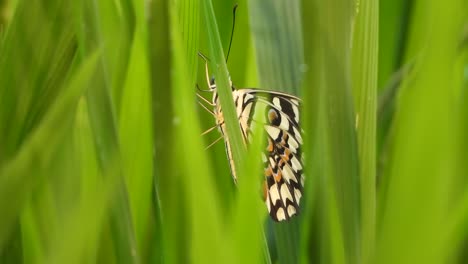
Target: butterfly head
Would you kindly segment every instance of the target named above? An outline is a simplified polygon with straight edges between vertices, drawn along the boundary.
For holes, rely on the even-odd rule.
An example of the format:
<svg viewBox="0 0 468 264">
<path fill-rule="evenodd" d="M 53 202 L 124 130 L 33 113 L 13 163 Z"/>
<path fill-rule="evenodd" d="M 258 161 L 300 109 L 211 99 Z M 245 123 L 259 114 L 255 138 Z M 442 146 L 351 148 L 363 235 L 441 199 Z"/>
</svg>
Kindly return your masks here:
<svg viewBox="0 0 468 264">
<path fill-rule="evenodd" d="M 212 76 L 209 81 L 209 88 L 211 91 L 215 91 L 217 88 L 215 78 L 216 77 Z M 231 88 L 233 92 L 235 89 L 232 83 L 230 76 L 229 77 L 228 82 L 229 80 L 229 85 Z"/>
<path fill-rule="evenodd" d="M 211 90 L 215 90 L 216 88 L 215 78 L 216 77 L 212 76 L 209 82 L 210 91 Z"/>
</svg>

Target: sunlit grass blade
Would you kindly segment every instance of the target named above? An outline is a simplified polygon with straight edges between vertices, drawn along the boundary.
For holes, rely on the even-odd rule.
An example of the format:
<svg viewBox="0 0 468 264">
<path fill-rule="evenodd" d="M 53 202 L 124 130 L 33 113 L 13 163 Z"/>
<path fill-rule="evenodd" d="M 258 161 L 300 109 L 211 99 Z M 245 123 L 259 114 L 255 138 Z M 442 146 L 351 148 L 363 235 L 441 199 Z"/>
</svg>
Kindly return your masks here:
<svg viewBox="0 0 468 264">
<path fill-rule="evenodd" d="M 265 134 L 265 130 L 263 126 L 255 126 L 254 131 L 252 131 L 253 137 L 252 141 L 250 142 L 244 166 L 244 172 L 240 175 L 245 175 L 248 177 L 239 178 L 237 198 L 233 217 L 234 217 L 232 234 L 232 238 L 235 246 L 236 258 L 235 263 L 259 263 L 263 260 L 269 264 L 270 256 L 268 254 L 267 248 L 264 240 L 263 223 L 267 213 L 264 200 L 261 193 L 264 182 L 263 176 L 263 163 L 259 154 L 263 152 L 266 140 Z M 267 112 L 264 105 L 256 105 L 254 120 L 261 122 L 265 122 L 263 113 Z"/>
<path fill-rule="evenodd" d="M 157 263 L 172 263 L 185 262 L 189 253 L 180 249 L 188 247 L 184 236 L 170 234 L 183 234 L 187 232 L 188 227 L 185 223 L 188 213 L 184 208 L 184 197 L 180 194 L 184 191 L 180 173 L 176 173 L 174 160 L 170 151 L 174 146 L 174 123 L 175 119 L 172 102 L 174 93 L 171 82 L 171 68 L 172 70 L 169 13 L 169 1 L 161 0 L 152 1 L 149 9 L 151 14 L 148 25 L 148 44 L 150 64 L 152 98 L 152 105 L 154 156 L 153 155 L 154 171 L 153 196 L 155 233 L 153 246 L 151 248 L 151 258 Z M 191 15 L 189 19 L 195 19 Z"/>
<path fill-rule="evenodd" d="M 187 252 L 187 257 L 195 263 L 220 262 L 229 262 L 232 258 L 230 251 L 222 234 L 222 219 L 220 213 L 220 204 L 214 186 L 210 166 L 206 166 L 209 162 L 206 154 L 203 150 L 201 138 L 201 132 L 194 109 L 196 105 L 194 81 L 195 75 L 191 75 L 193 69 L 189 69 L 189 65 L 186 56 L 195 56 L 197 53 L 173 52 L 171 58 L 173 75 L 171 81 L 174 94 L 172 101 L 174 114 L 177 121 L 174 132 L 177 139 L 174 143 L 174 147 L 182 151 L 172 153 L 173 161 L 177 166 L 179 181 L 186 196 L 186 207 L 189 211 L 189 218 L 183 222 L 189 226 L 187 237 L 189 237 Z M 192 13 L 187 17 L 182 17 L 178 10 L 179 6 L 173 3 L 170 7 L 170 28 L 173 50 L 185 51 L 189 46 L 197 47 L 193 39 L 183 38 L 183 31 L 181 26 L 199 18 L 198 13 Z M 198 1 L 191 2 L 196 6 L 192 11 L 198 10 Z M 197 27 L 198 23 L 190 25 Z M 209 3 L 199 3 L 205 5 Z"/>
<path fill-rule="evenodd" d="M 7 28 L 2 28 L 2 37 L 0 41 L 0 87 L 0 139 L 0 162 L 10 158 L 16 153 L 18 147 L 39 122 L 60 91 L 60 87 L 66 79 L 75 50 L 74 38 L 72 32 L 72 23 L 68 21 L 58 25 L 54 22 L 63 17 L 69 16 L 71 8 L 62 6 L 57 8 L 57 1 L 50 1 L 46 4 L 38 0 L 27 2 L 19 2 L 15 11 L 14 15 Z M 61 28 L 64 32 L 59 35 L 54 33 Z M 37 32 L 43 33 L 38 36 Z"/>
<path fill-rule="evenodd" d="M 260 1 L 249 1 L 251 29 L 253 33 L 253 40 L 255 47 L 257 62 L 257 68 L 261 87 L 265 89 L 276 90 L 298 94 L 302 79 L 303 55 L 303 44 L 302 29 L 300 17 L 300 1 L 277 2 L 273 2 L 266 4 Z"/>
<path fill-rule="evenodd" d="M 103 177 L 99 168 L 96 150 L 88 117 L 86 102 L 83 97 L 79 103 L 73 129 L 73 140 L 63 145 L 72 150 L 74 154 L 66 156 L 78 167 L 69 184 L 63 184 L 59 186 L 64 189 L 64 193 L 57 192 L 57 199 L 67 198 L 67 193 L 73 194 L 71 199 L 65 199 L 64 203 L 68 209 L 69 213 L 61 214 L 57 219 L 58 224 L 50 225 L 50 246 L 46 256 L 39 262 L 56 263 L 75 263 L 92 262 L 99 257 L 103 262 L 110 262 L 113 256 L 109 257 L 98 250 L 101 236 L 105 227 L 105 221 L 116 190 L 116 177 Z M 113 170 L 104 173 L 115 173 Z"/>
<path fill-rule="evenodd" d="M 319 231 L 319 248 L 315 248 L 322 263 L 360 263 L 360 220 L 358 159 L 355 129 L 355 121 L 350 78 L 350 64 L 351 18 L 354 11 L 352 1 L 331 1 L 325 2 L 315 1 L 305 6 L 310 10 L 315 10 L 318 17 L 311 20 L 309 34 L 314 33 L 313 37 L 305 37 L 307 45 L 306 52 L 309 71 L 306 80 L 310 90 L 304 91 L 306 95 L 304 104 L 307 118 L 305 123 L 309 128 L 315 128 L 306 144 L 316 144 L 305 148 L 313 155 L 307 159 L 307 164 L 319 166 L 317 161 L 323 161 L 322 168 L 312 168 L 310 172 L 317 172 L 322 173 L 314 177 L 319 190 L 317 200 Z"/>
<path fill-rule="evenodd" d="M 323 210 L 318 207 L 318 199 L 320 187 L 320 179 L 323 179 L 324 167 L 324 144 L 323 140 L 324 136 L 323 115 L 323 83 L 320 51 L 319 30 L 319 21 L 318 16 L 314 16 L 308 15 L 317 11 L 317 3 L 314 1 L 302 1 L 302 24 L 308 26 L 302 28 L 304 39 L 304 61 L 305 65 L 304 80 L 302 85 L 303 111 L 302 121 L 304 130 L 308 132 L 304 135 L 304 152 L 309 154 L 304 156 L 305 171 L 306 179 L 304 189 L 305 189 L 304 202 L 304 220 L 301 226 L 302 237 L 301 238 L 301 252 L 300 259 L 301 263 L 319 262 L 320 249 L 315 245 L 319 245 L 325 246 L 320 241 L 320 236 L 318 224 L 320 216 L 316 213 Z"/>
<path fill-rule="evenodd" d="M 382 0 L 378 2 L 380 6 L 379 12 L 379 22 L 378 26 L 379 38 L 378 87 L 379 91 L 384 91 L 392 75 L 402 66 L 405 53 L 405 48 L 407 44 L 408 31 L 408 27 L 411 17 L 411 12 L 414 2 L 402 0 Z"/>
<path fill-rule="evenodd" d="M 453 74 L 456 65 L 458 43 L 461 32 L 462 18 L 464 13 L 461 8 L 463 1 L 456 1 L 446 4 L 436 1 L 416 2 L 412 16 L 417 22 L 411 25 L 407 53 L 408 59 L 418 57 L 413 72 L 405 81 L 400 92 L 394 126 L 394 140 L 388 167 L 384 172 L 385 182 L 385 190 L 379 198 L 381 205 L 379 220 L 379 232 L 376 263 L 443 263 L 447 261 L 444 249 L 444 237 L 447 230 L 447 213 L 452 204 L 451 188 L 457 168 L 456 163 L 455 148 L 457 140 L 453 132 L 456 128 L 455 95 L 457 81 Z M 444 49 L 444 53 L 438 52 Z"/>
<path fill-rule="evenodd" d="M 454 78 L 454 89 L 461 89 L 455 92 L 458 96 L 455 106 L 457 111 L 455 136 L 458 141 L 456 148 L 456 159 L 457 167 L 456 174 L 451 185 L 453 187 L 452 192 L 452 198 L 457 201 L 452 211 L 449 216 L 446 235 L 445 248 L 448 257 L 457 256 L 458 252 L 463 252 L 465 247 L 465 238 L 468 234 L 468 193 L 466 189 L 468 182 L 465 176 L 468 175 L 468 165 L 465 158 L 468 156 L 468 129 L 468 77 L 465 73 L 464 79 Z M 464 33 L 459 48 L 460 55 L 456 64 L 454 72 L 454 76 L 462 76 L 468 64 L 468 47 L 466 44 L 468 39 L 467 28 L 465 24 Z M 468 7 L 468 3 L 465 3 L 465 7 Z"/>
<path fill-rule="evenodd" d="M 224 54 L 212 5 L 211 0 L 202 0 L 203 19 L 207 29 L 210 54 L 210 59 L 209 64 L 211 67 L 216 78 L 217 89 L 221 106 L 222 106 L 224 119 L 225 120 L 227 133 L 230 141 L 235 170 L 240 172 L 243 171 L 242 166 L 242 161 L 246 151 L 242 140 L 240 128 L 234 106 L 234 102 L 232 99 L 232 93 L 230 85 L 228 72 Z"/>
<path fill-rule="evenodd" d="M 152 194 L 153 170 L 152 155 L 153 151 L 151 102 L 150 83 L 147 42 L 146 21 L 142 3 L 134 7 L 138 11 L 136 24 L 126 76 L 125 84 L 122 90 L 122 98 L 120 102 L 119 130 L 120 134 L 120 143 L 128 193 L 134 226 L 139 255 L 146 254 L 148 249 L 144 246 L 148 237 L 147 230 L 149 230 Z"/>
<path fill-rule="evenodd" d="M 111 101 L 115 111 L 120 110 L 120 103 L 122 96 L 123 84 L 125 81 L 127 69 L 132 48 L 132 41 L 135 29 L 135 10 L 133 6 L 132 0 L 103 0 L 97 1 L 85 0 L 76 2 L 76 10 L 82 10 L 81 16 L 78 16 L 77 29 L 81 30 L 86 29 L 83 33 L 78 31 L 78 36 L 81 41 L 79 47 L 84 54 L 94 49 L 93 45 L 98 45 L 103 48 L 102 60 L 105 73 L 104 77 L 110 94 Z M 90 40 L 95 41 L 92 44 Z"/>
<path fill-rule="evenodd" d="M 50 109 L 42 122 L 26 141 L 14 158 L 0 168 L 0 210 L 5 213 L 1 220 L 0 237 L 0 247 L 2 247 L 5 240 L 25 201 L 30 195 L 33 188 L 39 183 L 41 179 L 33 177 L 35 173 L 31 173 L 31 168 L 42 172 L 42 176 L 46 175 L 43 170 L 47 169 L 51 164 L 54 152 L 60 145 L 61 140 L 70 132 L 70 113 L 73 113 L 77 102 L 95 69 L 98 55 L 94 54 L 83 66 L 80 72 L 76 74 L 75 78 L 71 83 L 68 89 L 63 90 L 63 93 L 58 97 L 60 98 Z M 54 138 L 49 136 L 54 134 Z"/>
<path fill-rule="evenodd" d="M 257 64 L 258 77 L 260 81 L 259 87 L 263 89 L 283 91 L 300 96 L 299 92 L 301 84 L 303 61 L 303 48 L 302 27 L 300 17 L 300 2 L 296 1 L 263 3 L 259 1 L 249 1 L 249 15 L 252 33 L 252 38 Z M 274 231 L 278 260 L 283 263 L 298 263 L 299 235 L 299 228 L 300 218 L 295 218 L 288 222 L 278 223 L 272 223 Z"/>
<path fill-rule="evenodd" d="M 249 19 L 249 0 L 232 1 L 231 5 L 226 4 L 224 0 L 219 2 L 219 0 L 213 2 L 215 9 L 218 25 L 223 42 L 222 43 L 226 53 L 232 28 L 233 5 L 237 4 L 236 16 L 235 21 L 235 26 L 230 54 L 227 63 L 230 76 L 233 83 L 237 88 L 248 87 L 258 87 L 256 60 Z M 221 7 L 216 8 L 217 4 L 222 3 Z M 223 22 L 219 20 L 223 18 Z"/>
<path fill-rule="evenodd" d="M 119 182 L 118 192 L 116 196 L 117 202 L 113 204 L 109 219 L 112 232 L 112 237 L 115 244 L 114 250 L 117 255 L 117 261 L 123 263 L 133 263 L 138 262 L 139 258 L 136 247 L 135 234 L 130 207 L 128 194 L 123 173 L 121 161 L 122 161 L 118 131 L 116 107 L 118 105 L 112 95 L 113 85 L 111 79 L 118 71 L 114 71 L 115 67 L 119 66 L 124 67 L 127 59 L 125 55 L 118 60 L 113 62 L 119 65 L 110 65 L 111 61 L 108 54 L 103 54 L 99 61 L 99 66 L 97 71 L 92 80 L 93 89 L 89 89 L 86 97 L 87 101 L 90 122 L 98 151 L 98 158 L 100 167 L 104 172 L 109 170 L 111 166 L 118 165 L 120 173 L 112 174 L 111 175 L 119 178 Z M 104 38 L 101 32 L 104 26 L 111 21 L 106 22 L 101 20 L 111 20 L 111 15 L 101 15 L 99 7 L 92 0 L 88 0 L 81 3 L 80 9 L 83 13 L 83 23 L 86 29 L 77 27 L 80 50 L 82 55 L 91 52 L 96 49 L 101 48 L 105 49 L 111 40 Z M 111 3 L 106 1 L 99 3 L 103 5 Z M 122 85 L 120 82 L 115 85 Z M 108 48 L 116 48 L 112 46 Z"/>
<path fill-rule="evenodd" d="M 371 259 L 373 254 L 375 244 L 376 200 L 376 161 L 377 97 L 378 57 L 378 34 L 379 8 L 378 1 L 371 1 L 365 0 L 360 2 L 359 9 L 356 16 L 356 20 L 354 31 L 352 54 L 352 80 L 355 103 L 356 125 L 358 140 L 359 165 L 360 175 L 361 236 L 361 254 L 360 252 L 361 263 L 374 263 Z"/>
</svg>

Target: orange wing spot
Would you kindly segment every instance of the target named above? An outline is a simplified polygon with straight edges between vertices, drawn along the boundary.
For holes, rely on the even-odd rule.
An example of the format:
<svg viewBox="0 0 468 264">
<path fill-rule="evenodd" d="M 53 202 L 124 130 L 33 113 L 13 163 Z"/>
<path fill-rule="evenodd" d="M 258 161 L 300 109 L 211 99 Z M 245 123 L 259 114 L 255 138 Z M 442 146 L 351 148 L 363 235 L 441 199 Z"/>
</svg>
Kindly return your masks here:
<svg viewBox="0 0 468 264">
<path fill-rule="evenodd" d="M 281 181 L 282 177 L 282 171 L 280 170 L 279 169 L 276 175 L 274 175 L 275 182 L 276 181 L 278 183 Z"/>
<path fill-rule="evenodd" d="M 274 174 L 273 173 L 272 169 L 270 165 L 268 165 L 268 166 L 264 171 L 265 176 L 270 177 Z"/>
<path fill-rule="evenodd" d="M 270 110 L 268 113 L 268 117 L 270 122 L 271 123 L 278 118 L 278 115 L 275 110 L 271 109 Z"/>
<path fill-rule="evenodd" d="M 263 197 L 264 201 L 267 201 L 268 193 L 268 188 L 267 183 L 265 180 L 263 183 Z"/>
<path fill-rule="evenodd" d="M 268 139 L 268 144 L 267 151 L 272 152 L 273 152 L 274 146 L 272 141 L 269 137 Z"/>
<path fill-rule="evenodd" d="M 290 153 L 291 153 L 289 149 L 287 148 L 285 148 L 284 153 L 282 156 L 282 160 L 284 160 L 286 164 L 287 160 L 288 162 L 290 158 Z"/>
</svg>

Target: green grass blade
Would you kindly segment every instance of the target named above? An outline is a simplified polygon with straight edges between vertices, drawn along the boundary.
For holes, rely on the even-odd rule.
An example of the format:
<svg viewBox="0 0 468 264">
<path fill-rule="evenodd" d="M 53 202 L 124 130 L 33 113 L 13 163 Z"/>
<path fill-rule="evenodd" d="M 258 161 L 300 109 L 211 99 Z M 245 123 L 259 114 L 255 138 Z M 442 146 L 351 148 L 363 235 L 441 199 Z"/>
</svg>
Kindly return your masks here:
<svg viewBox="0 0 468 264">
<path fill-rule="evenodd" d="M 133 37 L 133 42 L 126 77 L 125 85 L 123 86 L 119 121 L 120 143 L 122 154 L 124 172 L 129 198 L 139 255 L 143 253 L 147 254 L 144 244 L 147 237 L 147 231 L 149 228 L 149 215 L 151 206 L 153 175 L 152 153 L 153 153 L 151 104 L 150 95 L 150 83 L 146 29 L 146 23 L 142 6 L 136 6 L 136 10 L 139 10 L 135 33 Z"/>
<path fill-rule="evenodd" d="M 408 36 L 407 28 L 410 21 L 412 3 L 414 2 L 401 0 L 382 0 L 378 2 L 380 6 L 379 13 L 379 54 L 378 89 L 383 92 L 391 79 L 393 74 L 402 66 L 405 53 L 405 45 L 407 45 L 406 39 Z"/>
<path fill-rule="evenodd" d="M 361 214 L 361 263 L 374 263 L 371 259 L 374 249 L 375 244 L 376 200 L 376 133 L 377 97 L 378 41 L 378 36 L 379 6 L 377 1 L 370 1 L 364 0 L 360 2 L 355 25 L 354 31 L 352 55 L 352 79 L 355 101 L 356 123 L 358 139 L 361 196 L 360 200 Z"/>
<path fill-rule="evenodd" d="M 468 233 L 468 193 L 466 190 L 467 183 L 468 167 L 465 158 L 468 154 L 468 122 L 468 77 L 465 73 L 464 79 L 458 79 L 459 83 L 453 87 L 462 89 L 455 94 L 459 95 L 456 105 L 456 109 L 458 113 L 456 121 L 457 128 L 454 135 L 458 140 L 456 148 L 457 166 L 456 174 L 452 183 L 452 196 L 456 203 L 454 210 L 450 213 L 446 242 L 444 243 L 446 246 L 447 256 L 451 257 L 461 251 L 464 252 L 464 242 L 465 238 Z M 455 67 L 455 76 L 463 76 L 463 72 L 466 71 L 466 65 L 468 65 L 468 50 L 466 45 L 467 35 L 466 32 L 460 46 L 460 57 Z M 464 3 L 466 8 L 468 3 Z M 465 20 L 467 19 L 465 14 Z"/>
<path fill-rule="evenodd" d="M 187 47 L 196 47 L 193 39 L 185 38 L 183 34 L 182 25 L 190 25 L 195 28 L 199 24 L 195 22 L 199 17 L 197 12 L 199 5 L 198 1 L 192 1 L 193 7 L 189 16 L 181 17 L 180 6 L 176 4 L 170 5 L 170 29 L 173 49 L 184 52 L 173 52 L 171 59 L 173 73 L 171 77 L 172 88 L 174 93 L 172 100 L 174 114 L 177 121 L 174 132 L 176 140 L 174 146 L 182 151 L 173 153 L 174 162 L 178 171 L 183 190 L 186 196 L 186 208 L 190 211 L 189 218 L 184 220 L 184 224 L 189 225 L 188 258 L 195 263 L 220 262 L 230 262 L 234 256 L 229 253 L 231 248 L 225 246 L 227 242 L 222 234 L 222 219 L 220 213 L 220 204 L 214 186 L 210 168 L 207 156 L 202 147 L 201 132 L 195 113 L 195 88 L 193 84 L 195 75 L 192 76 L 189 61 L 185 56 L 193 56 L 197 53 Z"/>
<path fill-rule="evenodd" d="M 300 1 L 295 1 L 266 3 L 259 1 L 249 1 L 250 20 L 252 29 L 256 55 L 260 82 L 262 88 L 272 90 L 278 90 L 294 94 L 298 94 L 301 85 L 303 57 L 303 42 L 300 12 Z"/>
<path fill-rule="evenodd" d="M 299 95 L 302 74 L 301 69 L 303 62 L 303 43 L 299 1 L 278 2 L 274 2 L 266 4 L 260 1 L 249 1 L 249 14 L 257 63 L 257 67 L 260 84 L 260 88 L 270 90 L 276 90 L 290 93 L 294 95 Z M 298 263 L 299 235 L 299 227 L 300 219 L 293 219 L 287 223 L 272 223 L 275 238 L 278 260 L 283 263 Z"/>
<path fill-rule="evenodd" d="M 314 189 L 308 184 L 316 184 L 318 189 L 316 206 L 318 215 L 316 221 L 319 225 L 318 230 L 312 228 L 320 238 L 309 238 L 320 245 L 319 252 L 311 256 L 313 261 L 319 260 L 323 263 L 360 263 L 360 202 L 357 146 L 354 123 L 354 112 L 350 79 L 351 48 L 351 18 L 354 11 L 352 1 L 331 1 L 325 2 L 315 1 L 304 6 L 318 17 L 307 19 L 309 27 L 305 31 L 307 62 L 309 71 L 306 76 L 306 88 L 304 88 L 305 124 L 308 129 L 314 129 L 307 138 L 305 149 L 311 151 L 310 156 L 306 157 L 308 166 L 313 166 L 308 173 L 320 173 L 308 177 L 317 180 L 312 183 L 305 183 L 309 191 Z"/>
<path fill-rule="evenodd" d="M 400 92 L 394 126 L 394 141 L 388 167 L 383 175 L 386 179 L 385 191 L 380 198 L 381 204 L 379 233 L 376 263 L 443 263 L 447 261 L 443 248 L 447 217 L 450 206 L 451 185 L 454 178 L 456 139 L 453 132 L 456 128 L 454 97 L 456 89 L 455 84 L 461 83 L 452 75 L 456 64 L 459 40 L 464 12 L 460 8 L 464 1 L 453 1 L 449 4 L 432 1 L 427 2 L 417 1 L 412 16 L 416 22 L 412 26 L 407 52 L 408 59 L 417 58 L 413 74 L 406 80 Z"/>
<path fill-rule="evenodd" d="M 108 55 L 100 58 L 98 70 L 92 81 L 94 88 L 89 90 L 87 96 L 89 112 L 90 122 L 98 151 L 99 163 L 104 174 L 117 164 L 119 168 L 120 173 L 110 175 L 118 177 L 120 182 L 119 191 L 116 198 L 117 202 L 113 204 L 109 221 L 112 229 L 112 235 L 118 262 L 125 263 L 135 263 L 139 261 L 139 257 L 136 252 L 137 252 L 134 229 L 130 209 L 128 193 L 126 189 L 124 177 L 121 163 L 122 159 L 120 150 L 116 111 L 116 100 L 113 100 L 112 93 L 112 78 L 116 72 L 112 71 L 114 65 L 112 65 Z M 105 47 L 111 39 L 105 39 L 102 34 L 103 26 L 107 24 L 102 21 L 110 19 L 109 15 L 100 15 L 100 6 L 96 6 L 94 1 L 83 1 L 82 6 L 83 22 L 86 29 L 78 28 L 79 42 L 82 54 L 86 54 L 100 47 Z M 118 63 L 125 66 L 125 55 Z"/>
<path fill-rule="evenodd" d="M 304 80 L 302 88 L 303 94 L 303 115 L 302 119 L 304 131 L 308 131 L 304 136 L 304 152 L 310 154 L 304 157 L 306 178 L 304 187 L 305 191 L 304 200 L 304 219 L 301 229 L 302 234 L 301 243 L 301 254 L 300 259 L 301 263 L 308 263 L 313 262 L 320 263 L 319 248 L 315 245 L 322 245 L 321 248 L 326 247 L 320 240 L 320 217 L 315 213 L 322 210 L 319 206 L 318 200 L 319 194 L 321 181 L 324 171 L 323 165 L 324 149 L 323 135 L 324 131 L 323 120 L 323 103 L 322 97 L 323 93 L 323 76 L 320 58 L 320 42 L 318 37 L 319 33 L 319 21 L 318 16 L 313 15 L 317 10 L 317 3 L 313 1 L 302 1 L 302 24 L 308 26 L 302 28 L 304 39 L 304 62 L 307 66 L 304 75 Z"/>
<path fill-rule="evenodd" d="M 12 157 L 29 133 L 39 123 L 47 109 L 54 101 L 60 91 L 60 87 L 66 79 L 75 50 L 71 22 L 67 21 L 59 25 L 55 23 L 64 17 L 70 16 L 71 7 L 56 7 L 58 1 L 51 1 L 45 4 L 37 0 L 28 3 L 24 2 L 19 3 L 13 18 L 9 25 L 5 30 L 0 43 L 0 92 L 0 104 L 3 106 L 0 111 L 0 162 Z M 63 30 L 63 34 L 55 34 L 58 30 Z M 43 32 L 38 36 L 36 32 Z"/>
<path fill-rule="evenodd" d="M 212 5 L 211 0 L 204 0 L 202 3 L 204 21 L 206 24 L 208 35 L 210 55 L 210 64 L 214 70 L 214 76 L 216 77 L 217 91 L 219 95 L 219 99 L 223 110 L 223 114 L 226 126 L 227 133 L 229 137 L 234 165 L 236 171 L 242 171 L 242 161 L 246 151 L 243 142 L 240 128 L 234 106 L 234 102 L 232 99 L 232 93 L 229 81 L 229 77 L 224 54 Z"/>
<path fill-rule="evenodd" d="M 86 100 L 80 100 L 77 111 L 73 132 L 73 140 L 66 143 L 65 147 L 74 151 L 65 158 L 76 165 L 76 171 L 67 184 L 62 182 L 60 186 L 64 193 L 56 192 L 56 199 L 62 201 L 67 209 L 66 213 L 58 214 L 57 223 L 50 227 L 50 245 L 47 256 L 40 262 L 55 263 L 92 263 L 100 256 L 102 261 L 110 262 L 113 257 L 105 256 L 99 249 L 100 237 L 105 229 L 105 222 L 116 191 L 116 177 L 108 176 L 104 177 L 100 173 L 97 154 L 87 112 Z M 67 198 L 68 192 L 72 196 Z"/>
<path fill-rule="evenodd" d="M 266 139 L 265 135 L 265 130 L 263 126 L 256 126 L 252 128 L 254 136 L 249 146 L 245 163 L 244 172 L 240 175 L 246 175 L 250 176 L 238 180 L 238 191 L 234 216 L 232 238 L 236 248 L 236 258 L 235 263 L 259 263 L 264 259 L 268 264 L 270 258 L 268 251 L 263 254 L 263 250 L 268 250 L 264 240 L 263 223 L 266 216 L 265 203 L 259 197 L 259 190 L 262 190 L 263 179 L 263 163 L 259 154 L 264 150 Z M 257 105 L 254 120 L 261 122 L 265 122 L 263 113 L 267 110 L 260 105 Z"/>
<path fill-rule="evenodd" d="M 85 88 L 90 77 L 94 72 L 96 66 L 97 56 L 95 53 L 83 66 L 82 70 L 77 74 L 75 79 L 71 83 L 68 89 L 64 90 L 57 103 L 53 105 L 39 127 L 35 130 L 21 148 L 16 156 L 9 162 L 3 165 L 0 170 L 0 194 L 1 198 L 0 206 L 1 210 L 4 214 L 0 230 L 0 248 L 3 247 L 6 238 L 24 203 L 33 189 L 40 179 L 31 177 L 31 168 L 35 168 L 39 171 L 46 169 L 51 165 L 52 159 L 54 152 L 69 131 L 70 127 L 69 118 L 75 107 L 78 100 Z M 50 135 L 56 135 L 51 138 Z"/>
<path fill-rule="evenodd" d="M 186 261 L 188 253 L 180 249 L 187 248 L 184 237 L 178 234 L 178 230 L 182 233 L 186 233 L 188 228 L 183 219 L 187 218 L 188 213 L 179 209 L 184 207 L 184 197 L 178 194 L 183 193 L 182 178 L 176 173 L 173 158 L 169 151 L 174 147 L 174 114 L 172 102 L 173 90 L 171 84 L 171 73 L 172 65 L 171 56 L 169 14 L 169 2 L 164 0 L 151 1 L 149 23 L 148 27 L 149 41 L 152 99 L 153 132 L 154 152 L 153 160 L 154 166 L 154 187 L 155 233 L 152 257 L 156 263 L 180 263 Z"/>
</svg>

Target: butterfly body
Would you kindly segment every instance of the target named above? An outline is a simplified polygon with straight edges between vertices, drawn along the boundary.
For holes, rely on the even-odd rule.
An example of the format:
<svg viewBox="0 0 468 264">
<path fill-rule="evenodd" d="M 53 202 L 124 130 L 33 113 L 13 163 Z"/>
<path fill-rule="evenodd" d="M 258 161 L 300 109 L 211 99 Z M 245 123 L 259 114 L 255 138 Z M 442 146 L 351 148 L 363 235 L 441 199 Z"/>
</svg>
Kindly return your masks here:
<svg viewBox="0 0 468 264">
<path fill-rule="evenodd" d="M 302 143 L 302 138 L 299 119 L 300 99 L 291 95 L 279 92 L 257 89 L 235 89 L 230 82 L 232 90 L 232 95 L 244 144 L 248 145 L 252 138 L 252 134 L 256 125 L 262 125 L 266 131 L 266 135 L 268 143 L 262 156 L 264 164 L 264 175 L 265 179 L 263 192 L 266 205 L 273 220 L 278 221 L 288 220 L 298 213 L 300 201 L 302 196 L 304 179 L 303 172 L 301 147 Z M 237 175 L 231 152 L 231 143 L 225 127 L 223 112 L 219 100 L 214 79 L 209 82 L 210 89 L 213 93 L 212 102 L 216 123 L 224 139 L 226 151 L 234 181 L 237 182 Z M 260 109 L 264 112 L 261 120 L 254 120 L 255 112 Z"/>
</svg>

